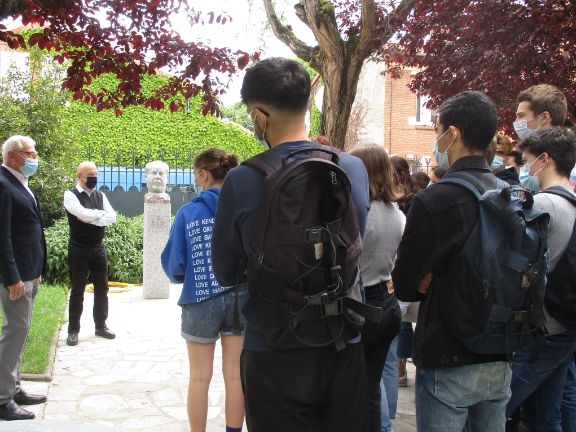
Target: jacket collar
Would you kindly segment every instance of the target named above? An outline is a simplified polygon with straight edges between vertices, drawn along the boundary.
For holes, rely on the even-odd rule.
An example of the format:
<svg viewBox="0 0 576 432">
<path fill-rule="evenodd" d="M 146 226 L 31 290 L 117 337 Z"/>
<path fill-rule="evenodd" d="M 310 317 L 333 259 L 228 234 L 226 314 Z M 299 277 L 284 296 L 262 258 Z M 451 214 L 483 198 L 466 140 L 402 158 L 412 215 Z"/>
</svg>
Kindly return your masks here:
<svg viewBox="0 0 576 432">
<path fill-rule="evenodd" d="M 467 170 L 481 170 L 491 172 L 491 171 L 484 156 L 464 156 L 456 161 L 450 168 L 447 173 L 447 175 L 458 171 Z"/>
</svg>

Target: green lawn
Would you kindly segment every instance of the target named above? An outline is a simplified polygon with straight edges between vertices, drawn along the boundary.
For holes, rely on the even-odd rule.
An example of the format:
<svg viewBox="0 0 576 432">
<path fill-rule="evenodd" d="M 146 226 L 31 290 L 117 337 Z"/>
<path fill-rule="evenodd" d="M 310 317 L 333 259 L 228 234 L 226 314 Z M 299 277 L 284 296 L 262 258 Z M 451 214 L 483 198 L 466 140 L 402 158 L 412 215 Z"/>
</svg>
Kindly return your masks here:
<svg viewBox="0 0 576 432">
<path fill-rule="evenodd" d="M 56 332 L 65 319 L 64 311 L 67 303 L 67 287 L 60 285 L 54 285 L 42 284 L 37 295 L 34 308 L 31 328 L 28 340 L 23 357 L 23 361 L 20 370 L 24 373 L 43 373 L 47 370 L 51 343 Z M 3 318 L 3 314 L 0 308 L 0 322 Z"/>
</svg>

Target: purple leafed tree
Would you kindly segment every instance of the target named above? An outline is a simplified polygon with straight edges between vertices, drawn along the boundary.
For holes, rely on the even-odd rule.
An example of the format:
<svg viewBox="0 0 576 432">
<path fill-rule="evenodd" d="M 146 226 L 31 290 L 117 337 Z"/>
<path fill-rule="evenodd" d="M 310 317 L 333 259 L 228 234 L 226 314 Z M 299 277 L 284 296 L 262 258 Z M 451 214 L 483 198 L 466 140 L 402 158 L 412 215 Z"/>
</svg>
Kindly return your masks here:
<svg viewBox="0 0 576 432">
<path fill-rule="evenodd" d="M 191 26 L 216 24 L 225 26 L 230 20 L 230 16 L 211 13 L 203 15 L 194 11 L 188 0 L 1 0 L 0 5 L 0 18 L 20 18 L 23 24 L 43 27 L 42 31 L 34 34 L 26 41 L 22 35 L 9 31 L 0 23 L 0 40 L 5 42 L 13 49 L 35 46 L 52 51 L 55 60 L 68 65 L 63 87 L 71 91 L 74 99 L 95 105 L 98 110 L 114 109 L 117 116 L 121 114 L 122 108 L 132 105 L 143 105 L 153 109 L 163 109 L 167 100 L 172 111 L 179 109 L 182 99 L 173 97 L 179 95 L 188 98 L 202 94 L 204 114 L 217 112 L 217 96 L 225 92 L 230 77 L 239 69 L 243 69 L 250 60 L 257 60 L 258 56 L 224 47 L 211 47 L 199 42 L 188 42 L 171 29 L 170 18 L 173 13 L 187 14 Z M 172 77 L 167 84 L 150 95 L 143 95 L 141 82 L 144 75 L 157 73 L 161 69 L 167 71 Z M 107 73 L 113 73 L 119 78 L 119 85 L 114 89 L 104 88 L 92 92 L 89 87 L 94 78 Z"/>
<path fill-rule="evenodd" d="M 572 122 L 576 117 L 576 2 L 572 0 L 496 0 L 490 1 L 438 0 L 433 2 L 420 1 L 415 4 L 412 13 L 403 25 L 399 43 L 384 45 L 380 54 L 390 62 L 392 73 L 399 71 L 397 65 L 419 67 L 422 71 L 416 74 L 411 85 L 412 90 L 431 96 L 430 107 L 438 106 L 443 100 L 461 91 L 470 89 L 484 91 L 496 102 L 500 111 L 502 127 L 510 132 L 517 105 L 515 99 L 519 92 L 535 84 L 548 83 L 558 86 L 567 96 Z"/>
</svg>

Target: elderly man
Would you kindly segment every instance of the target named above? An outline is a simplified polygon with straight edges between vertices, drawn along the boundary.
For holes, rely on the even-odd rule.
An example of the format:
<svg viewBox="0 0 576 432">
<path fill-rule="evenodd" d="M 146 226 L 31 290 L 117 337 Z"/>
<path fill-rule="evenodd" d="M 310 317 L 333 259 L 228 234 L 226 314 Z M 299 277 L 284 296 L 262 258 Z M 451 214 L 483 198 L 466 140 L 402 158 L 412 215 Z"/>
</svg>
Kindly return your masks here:
<svg viewBox="0 0 576 432">
<path fill-rule="evenodd" d="M 46 249 L 41 216 L 38 199 L 28 186 L 28 179 L 35 173 L 38 166 L 38 155 L 35 149 L 35 142 L 31 138 L 23 136 L 11 136 L 2 146 L 2 165 L 0 173 L 0 301 L 4 316 L 0 346 L 0 420 L 20 420 L 33 419 L 35 415 L 19 406 L 46 403 L 46 397 L 29 394 L 20 387 L 19 367 L 30 327 L 34 302 L 46 263 Z"/>
<path fill-rule="evenodd" d="M 96 190 L 98 175 L 97 167 L 94 163 L 85 161 L 79 164 L 77 168 L 77 185 L 64 193 L 64 206 L 67 212 L 70 229 L 69 252 L 68 258 L 71 286 L 69 309 L 69 319 L 67 345 L 74 346 L 78 344 L 78 334 L 80 330 L 80 320 L 83 309 L 83 302 L 86 283 L 90 274 L 94 287 L 94 298 L 93 315 L 97 336 L 109 339 L 115 339 L 115 334 L 107 328 L 106 321 L 108 314 L 108 269 L 106 252 L 103 242 L 106 226 L 113 224 L 116 220 L 116 214 L 103 193 Z"/>
</svg>

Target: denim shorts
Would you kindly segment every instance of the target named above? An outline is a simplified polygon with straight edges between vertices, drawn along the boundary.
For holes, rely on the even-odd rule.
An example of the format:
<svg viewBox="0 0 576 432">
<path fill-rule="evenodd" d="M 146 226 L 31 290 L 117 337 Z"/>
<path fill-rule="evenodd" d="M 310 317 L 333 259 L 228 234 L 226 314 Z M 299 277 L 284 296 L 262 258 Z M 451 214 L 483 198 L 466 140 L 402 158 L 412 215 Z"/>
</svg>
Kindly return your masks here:
<svg viewBox="0 0 576 432">
<path fill-rule="evenodd" d="M 181 333 L 182 337 L 189 342 L 204 343 L 211 343 L 217 340 L 220 335 L 225 336 L 244 334 L 245 319 L 242 314 L 242 310 L 248 298 L 247 284 L 242 284 L 237 289 L 233 288 L 223 294 L 195 303 L 181 305 L 182 309 L 181 319 L 182 317 Z M 234 304 L 236 295 L 238 298 L 238 306 L 240 329 L 234 327 Z"/>
</svg>

